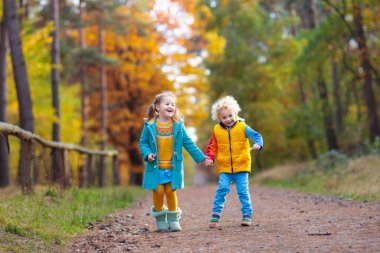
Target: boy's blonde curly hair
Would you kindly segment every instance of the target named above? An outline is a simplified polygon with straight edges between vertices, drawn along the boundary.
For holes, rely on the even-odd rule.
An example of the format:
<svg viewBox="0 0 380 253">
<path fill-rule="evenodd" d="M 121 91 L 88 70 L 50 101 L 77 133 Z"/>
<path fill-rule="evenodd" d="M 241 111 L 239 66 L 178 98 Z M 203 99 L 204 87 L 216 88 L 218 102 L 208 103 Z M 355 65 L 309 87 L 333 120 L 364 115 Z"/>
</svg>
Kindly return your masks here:
<svg viewBox="0 0 380 253">
<path fill-rule="evenodd" d="M 224 109 L 228 109 L 232 111 L 237 115 L 241 110 L 241 109 L 237 101 L 231 96 L 226 96 L 222 98 L 221 98 L 218 100 L 213 104 L 211 109 L 212 117 L 213 120 L 218 120 L 219 118 L 219 114 L 220 110 Z"/>
</svg>

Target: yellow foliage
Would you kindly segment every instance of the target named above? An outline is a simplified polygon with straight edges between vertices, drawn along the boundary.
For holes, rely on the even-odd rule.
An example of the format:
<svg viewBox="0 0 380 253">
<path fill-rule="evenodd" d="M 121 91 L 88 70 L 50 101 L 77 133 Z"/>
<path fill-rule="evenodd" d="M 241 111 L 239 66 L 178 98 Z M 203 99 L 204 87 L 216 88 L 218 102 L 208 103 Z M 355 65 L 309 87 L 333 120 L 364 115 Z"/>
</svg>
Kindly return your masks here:
<svg viewBox="0 0 380 253">
<path fill-rule="evenodd" d="M 215 60 L 221 56 L 223 55 L 224 49 L 226 45 L 226 41 L 224 37 L 218 35 L 216 31 L 214 32 L 210 32 L 206 34 L 206 38 L 208 42 L 207 49 L 207 50 L 209 54 L 209 59 L 211 60 Z"/>
</svg>

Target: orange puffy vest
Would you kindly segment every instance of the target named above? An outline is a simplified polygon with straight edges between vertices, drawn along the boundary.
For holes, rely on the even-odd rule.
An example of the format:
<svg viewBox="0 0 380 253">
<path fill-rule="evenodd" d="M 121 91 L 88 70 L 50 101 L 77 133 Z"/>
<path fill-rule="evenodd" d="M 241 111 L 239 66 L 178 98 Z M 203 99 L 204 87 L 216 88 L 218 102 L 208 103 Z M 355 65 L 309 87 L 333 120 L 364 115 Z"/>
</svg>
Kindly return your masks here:
<svg viewBox="0 0 380 253">
<path fill-rule="evenodd" d="M 216 161 L 218 166 L 218 173 L 223 173 L 251 172 L 251 165 L 250 144 L 248 139 L 246 136 L 245 131 L 246 123 L 239 121 L 229 130 L 225 129 L 219 124 L 214 127 L 214 135 L 216 139 L 218 148 Z"/>
</svg>

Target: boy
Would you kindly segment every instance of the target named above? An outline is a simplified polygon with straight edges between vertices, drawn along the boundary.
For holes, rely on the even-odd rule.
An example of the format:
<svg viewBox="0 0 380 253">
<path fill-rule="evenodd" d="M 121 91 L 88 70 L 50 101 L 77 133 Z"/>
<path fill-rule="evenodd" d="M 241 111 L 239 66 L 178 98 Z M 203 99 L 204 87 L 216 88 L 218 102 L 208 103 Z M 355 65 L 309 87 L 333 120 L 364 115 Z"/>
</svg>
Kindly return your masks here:
<svg viewBox="0 0 380 253">
<path fill-rule="evenodd" d="M 213 132 L 206 150 L 206 155 L 218 164 L 219 181 L 214 200 L 212 215 L 209 226 L 210 228 L 214 228 L 218 227 L 220 217 L 227 195 L 230 191 L 230 186 L 232 182 L 236 183 L 237 194 L 242 205 L 242 217 L 241 226 L 251 226 L 252 206 L 249 191 L 248 183 L 251 170 L 251 161 L 250 150 L 261 150 L 263 146 L 263 140 L 261 135 L 246 124 L 243 119 L 239 118 L 237 114 L 241 111 L 240 107 L 235 99 L 231 96 L 226 96 L 215 102 L 212 107 L 212 119 L 221 121 L 214 128 Z M 251 149 L 248 138 L 253 139 L 254 143 Z"/>
</svg>

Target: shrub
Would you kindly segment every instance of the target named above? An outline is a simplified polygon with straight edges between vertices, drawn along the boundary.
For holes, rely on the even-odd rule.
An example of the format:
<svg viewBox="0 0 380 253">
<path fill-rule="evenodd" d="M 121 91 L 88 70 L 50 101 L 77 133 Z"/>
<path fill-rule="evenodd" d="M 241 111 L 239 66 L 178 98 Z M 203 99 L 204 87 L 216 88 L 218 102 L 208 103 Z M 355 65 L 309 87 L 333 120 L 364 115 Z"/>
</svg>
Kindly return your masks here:
<svg viewBox="0 0 380 253">
<path fill-rule="evenodd" d="M 338 166 L 339 165 L 347 165 L 348 161 L 348 159 L 347 155 L 336 150 L 331 150 L 327 152 L 319 156 L 319 157 L 316 164 L 319 169 L 327 170 L 331 170 Z"/>
</svg>

